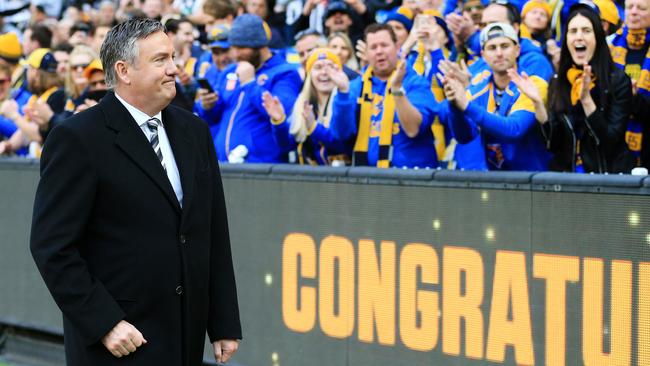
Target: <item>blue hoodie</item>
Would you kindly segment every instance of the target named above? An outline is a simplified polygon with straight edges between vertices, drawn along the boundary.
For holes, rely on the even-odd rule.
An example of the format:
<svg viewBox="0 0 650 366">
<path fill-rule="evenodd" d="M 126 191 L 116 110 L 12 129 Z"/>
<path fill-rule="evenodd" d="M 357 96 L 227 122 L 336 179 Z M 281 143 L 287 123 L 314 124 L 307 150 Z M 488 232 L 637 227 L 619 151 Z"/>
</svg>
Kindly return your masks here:
<svg viewBox="0 0 650 366">
<path fill-rule="evenodd" d="M 286 162 L 287 150 L 279 145 L 272 132 L 270 118 L 262 105 L 262 92 L 267 91 L 279 98 L 285 110 L 291 110 L 302 86 L 302 81 L 296 67 L 287 63 L 281 56 L 275 54 L 256 71 L 256 79 L 244 85 L 240 85 L 235 72 L 237 64 L 229 65 L 219 76 L 216 83 L 212 85 L 219 96 L 215 107 L 210 110 L 204 110 L 198 100 L 195 104 L 195 111 L 197 115 L 207 121 L 211 128 L 219 161 L 227 161 L 230 151 L 240 145 L 245 145 L 249 152 L 245 158 L 246 162 L 256 163 L 269 162 Z"/>
</svg>

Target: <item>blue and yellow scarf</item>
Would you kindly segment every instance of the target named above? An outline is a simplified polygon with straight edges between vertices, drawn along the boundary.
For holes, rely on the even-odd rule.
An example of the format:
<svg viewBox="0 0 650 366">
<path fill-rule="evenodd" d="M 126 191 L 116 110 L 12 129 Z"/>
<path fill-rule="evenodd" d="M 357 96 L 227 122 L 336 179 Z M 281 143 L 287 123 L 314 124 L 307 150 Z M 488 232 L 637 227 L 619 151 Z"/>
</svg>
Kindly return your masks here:
<svg viewBox="0 0 650 366">
<path fill-rule="evenodd" d="M 626 71 L 631 78 L 637 81 L 638 91 L 641 95 L 650 96 L 650 48 L 648 51 L 642 65 L 638 75 L 629 75 L 630 70 L 626 70 L 626 58 L 630 46 L 642 47 L 644 45 L 650 43 L 650 29 L 638 31 L 631 31 L 625 26 L 616 33 L 609 48 L 614 62 L 619 69 Z M 639 118 L 633 117 L 628 123 L 626 135 L 626 141 L 630 150 L 637 161 L 638 166 L 640 163 L 640 156 L 643 136 L 642 133 L 642 123 Z"/>
</svg>

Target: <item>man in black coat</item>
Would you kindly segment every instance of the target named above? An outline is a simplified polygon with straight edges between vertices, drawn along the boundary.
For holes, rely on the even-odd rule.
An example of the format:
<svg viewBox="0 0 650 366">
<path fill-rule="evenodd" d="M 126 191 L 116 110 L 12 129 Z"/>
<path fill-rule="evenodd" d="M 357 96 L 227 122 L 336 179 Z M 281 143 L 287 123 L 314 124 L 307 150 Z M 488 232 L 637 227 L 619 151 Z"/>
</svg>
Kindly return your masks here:
<svg viewBox="0 0 650 366">
<path fill-rule="evenodd" d="M 46 284 L 63 314 L 65 348 L 68 365 L 201 365 L 206 330 L 212 344 L 217 362 L 226 362 L 238 348 L 237 340 L 242 338 L 223 192 L 213 142 L 207 125 L 191 114 L 169 104 L 175 94 L 176 67 L 173 61 L 173 46 L 159 21 L 135 18 L 113 28 L 102 45 L 101 56 L 108 86 L 113 88 L 98 105 L 76 115 L 55 128 L 46 142 L 41 159 L 41 178 L 35 200 L 31 240 L 32 254 Z"/>
</svg>

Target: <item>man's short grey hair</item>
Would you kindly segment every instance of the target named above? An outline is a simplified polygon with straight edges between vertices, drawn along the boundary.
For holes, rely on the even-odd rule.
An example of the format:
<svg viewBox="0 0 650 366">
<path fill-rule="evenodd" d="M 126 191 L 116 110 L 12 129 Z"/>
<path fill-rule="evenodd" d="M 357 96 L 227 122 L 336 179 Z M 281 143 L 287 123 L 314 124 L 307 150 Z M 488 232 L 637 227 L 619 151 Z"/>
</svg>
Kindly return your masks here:
<svg viewBox="0 0 650 366">
<path fill-rule="evenodd" d="M 117 81 L 117 77 L 114 66 L 119 61 L 124 61 L 133 65 L 137 60 L 139 52 L 137 40 L 143 39 L 156 32 L 165 31 L 164 27 L 159 21 L 146 18 L 132 18 L 114 27 L 108 32 L 106 37 L 101 46 L 100 53 L 100 57 L 105 75 L 105 80 L 108 88 L 115 88 Z"/>
</svg>

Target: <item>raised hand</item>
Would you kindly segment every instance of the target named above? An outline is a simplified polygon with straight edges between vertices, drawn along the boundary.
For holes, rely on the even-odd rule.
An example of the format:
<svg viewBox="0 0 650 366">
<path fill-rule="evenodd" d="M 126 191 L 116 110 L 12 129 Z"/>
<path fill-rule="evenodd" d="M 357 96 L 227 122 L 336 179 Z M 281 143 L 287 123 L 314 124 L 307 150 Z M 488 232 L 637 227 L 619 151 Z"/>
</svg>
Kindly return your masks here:
<svg viewBox="0 0 650 366">
<path fill-rule="evenodd" d="M 466 96 L 465 89 L 461 82 L 453 78 L 444 76 L 438 72 L 437 76 L 442 82 L 445 95 L 447 100 L 462 111 L 465 111 L 469 102 L 468 101 Z"/>
<path fill-rule="evenodd" d="M 339 92 L 347 93 L 349 90 L 349 80 L 347 76 L 343 71 L 342 68 L 337 65 L 333 64 L 329 69 L 329 76 L 336 86 Z"/>
<path fill-rule="evenodd" d="M 356 55 L 362 67 L 366 65 L 367 65 L 368 62 L 366 54 L 367 52 L 367 47 L 366 43 L 362 40 L 359 40 L 356 45 L 355 47 L 356 51 Z"/>
<path fill-rule="evenodd" d="M 586 63 L 583 67 L 582 80 L 582 87 L 580 96 L 580 100 L 583 101 L 591 98 L 590 91 L 590 85 L 592 81 L 592 75 L 591 73 L 592 69 L 590 65 Z"/>
<path fill-rule="evenodd" d="M 283 105 L 277 97 L 273 96 L 268 91 L 264 91 L 262 95 L 262 104 L 264 108 L 267 112 L 273 121 L 281 121 L 285 119 L 286 115 Z"/>
<path fill-rule="evenodd" d="M 507 74 L 520 91 L 533 101 L 535 103 L 541 103 L 543 100 L 538 88 L 525 72 L 522 72 L 520 76 L 514 68 L 507 69 Z"/>
<path fill-rule="evenodd" d="M 395 72 L 394 72 L 392 77 L 391 84 L 390 82 L 392 88 L 398 89 L 402 87 L 404 78 L 406 74 L 406 63 L 405 59 L 401 58 L 398 62 Z"/>
<path fill-rule="evenodd" d="M 237 65 L 235 72 L 239 79 L 241 85 L 246 84 L 254 80 L 255 76 L 255 69 L 253 65 L 248 62 L 244 61 L 239 61 Z"/>
<path fill-rule="evenodd" d="M 131 324 L 124 320 L 122 320 L 101 340 L 104 345 L 115 357 L 120 358 L 136 351 L 137 348 L 147 343 L 142 334 Z"/>
<path fill-rule="evenodd" d="M 313 105 L 311 104 L 307 101 L 305 101 L 304 104 L 302 113 L 305 123 L 305 127 L 307 131 L 311 131 L 313 128 L 316 122 L 316 118 L 313 109 Z"/>
<path fill-rule="evenodd" d="M 445 77 L 454 79 L 460 82 L 465 89 L 470 83 L 470 78 L 471 76 L 468 70 L 467 66 L 463 60 L 461 65 L 454 62 L 446 60 L 441 60 L 438 64 L 439 69 Z"/>
</svg>

